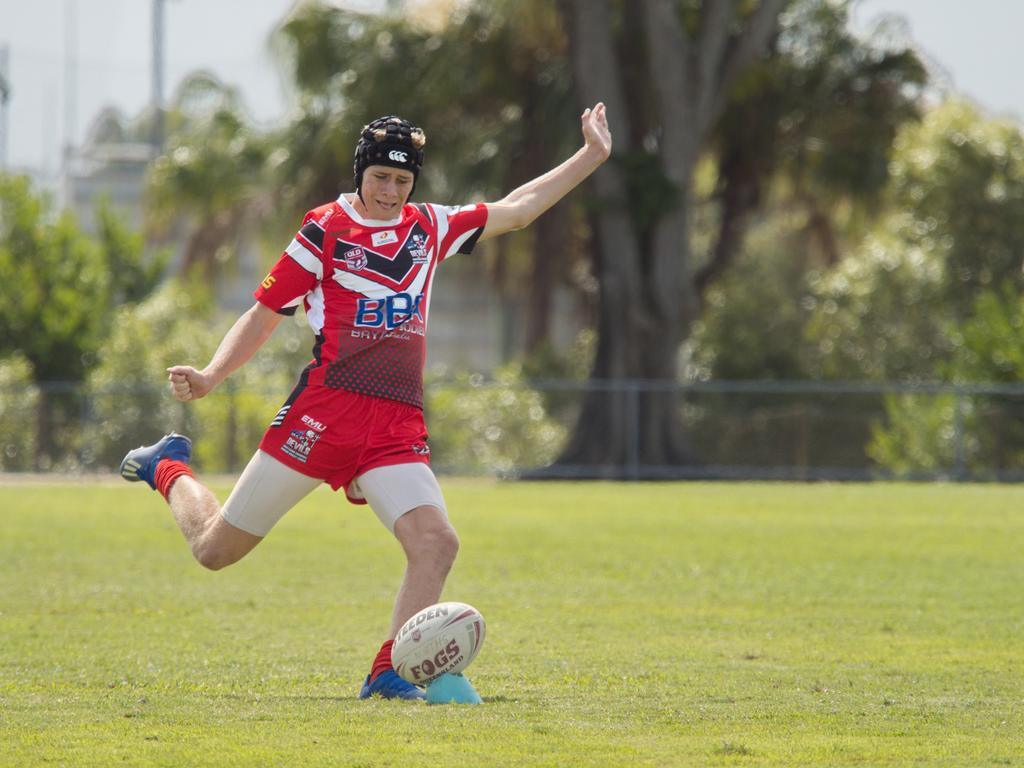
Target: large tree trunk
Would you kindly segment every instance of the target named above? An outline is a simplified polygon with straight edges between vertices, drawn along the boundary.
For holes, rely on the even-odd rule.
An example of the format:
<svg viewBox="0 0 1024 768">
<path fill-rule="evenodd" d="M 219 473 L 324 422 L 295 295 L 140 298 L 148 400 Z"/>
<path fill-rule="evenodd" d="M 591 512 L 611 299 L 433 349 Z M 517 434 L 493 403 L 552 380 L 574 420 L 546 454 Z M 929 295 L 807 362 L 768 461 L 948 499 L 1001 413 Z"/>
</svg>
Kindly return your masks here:
<svg viewBox="0 0 1024 768">
<path fill-rule="evenodd" d="M 553 299 L 567 260 L 570 230 L 570 209 L 568 200 L 562 200 L 539 218 L 529 230 L 533 240 L 530 258 L 530 278 L 526 294 L 525 353 L 532 353 L 549 341 Z M 515 161 L 512 189 L 545 173 L 555 162 L 546 127 L 549 117 L 545 112 L 535 89 L 530 88 L 524 104 L 522 120 L 527 127 L 526 138 L 521 154 Z"/>
<path fill-rule="evenodd" d="M 640 477 L 646 468 L 679 465 L 688 460 L 678 415 L 676 394 L 661 384 L 675 379 L 675 360 L 684 329 L 679 324 L 679 240 L 671 243 L 667 260 L 649 245 L 650 233 L 639 229 L 631 219 L 627 194 L 628 182 L 623 167 L 613 160 L 599 168 L 592 181 L 597 194 L 599 213 L 593 216 L 595 273 L 600 284 L 596 358 L 571 442 L 557 463 L 569 472 L 608 477 Z M 632 131 L 626 93 L 619 80 L 608 3 L 575 2 L 568 7 L 576 89 L 581 107 L 604 101 L 607 106 L 612 133 L 626 144 Z M 679 210 L 673 231 L 686 227 L 685 211 Z M 672 282 L 667 286 L 657 284 L 662 278 Z"/>
<path fill-rule="evenodd" d="M 733 164 L 728 156 L 723 161 L 720 173 L 722 187 L 717 196 L 720 209 L 720 221 L 718 235 L 713 256 L 695 276 L 695 288 L 702 301 L 707 290 L 734 262 L 740 251 L 753 213 L 758 207 L 761 197 L 760 178 L 740 160 Z"/>
<path fill-rule="evenodd" d="M 625 10 L 642 15 L 649 68 L 619 66 L 612 21 L 611 0 L 562 0 L 569 34 L 576 94 L 581 108 L 604 100 L 615 145 L 613 158 L 594 174 L 592 184 L 598 199 L 598 213 L 593 216 L 595 269 L 600 287 L 597 354 L 574 434 L 553 471 L 585 476 L 641 478 L 679 475 L 696 462 L 685 440 L 676 385 L 679 346 L 688 336 L 699 309 L 689 244 L 690 183 L 705 137 L 725 105 L 725 93 L 742 70 L 767 43 L 784 0 L 763 0 L 734 37 L 736 9 L 729 0 L 704 0 L 698 32 L 692 41 L 687 38 L 674 0 L 645 0 Z M 626 190 L 641 187 L 628 176 L 623 158 L 649 157 L 655 150 L 664 194 L 657 211 L 636 209 Z M 653 88 L 654 118 L 637 110 L 635 94 Z M 637 24 L 626 24 L 633 37 L 625 48 L 636 51 Z"/>
<path fill-rule="evenodd" d="M 534 352 L 550 340 L 552 306 L 556 288 L 560 285 L 569 246 L 569 201 L 562 200 L 542 216 L 533 227 L 534 244 L 533 248 L 531 274 L 527 304 L 525 349 L 527 353 Z"/>
</svg>

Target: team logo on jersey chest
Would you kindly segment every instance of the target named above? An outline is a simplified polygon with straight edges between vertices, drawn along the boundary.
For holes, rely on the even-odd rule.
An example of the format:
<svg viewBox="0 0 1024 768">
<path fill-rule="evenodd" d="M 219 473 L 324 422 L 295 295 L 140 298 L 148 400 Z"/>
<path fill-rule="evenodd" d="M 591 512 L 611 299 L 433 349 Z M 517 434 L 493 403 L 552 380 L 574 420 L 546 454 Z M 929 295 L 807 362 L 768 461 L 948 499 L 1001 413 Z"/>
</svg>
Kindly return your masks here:
<svg viewBox="0 0 1024 768">
<path fill-rule="evenodd" d="M 404 290 L 412 276 L 429 263 L 431 256 L 431 235 L 417 223 L 402 232 L 402 240 L 398 241 L 395 229 L 384 233 L 395 237 L 399 245 L 377 250 L 376 233 L 344 231 L 349 239 L 338 238 L 334 241 L 333 260 L 344 264 L 347 271 L 360 273 L 360 277 L 382 284 L 394 290 Z"/>
<path fill-rule="evenodd" d="M 427 246 L 427 239 L 425 235 L 419 234 L 413 234 L 410 239 L 409 246 L 409 251 L 412 256 L 413 263 L 426 263 L 429 258 Z"/>
<path fill-rule="evenodd" d="M 359 271 L 365 268 L 368 264 L 368 260 L 365 251 L 360 247 L 355 247 L 343 252 L 342 257 L 348 269 L 354 271 Z"/>
</svg>

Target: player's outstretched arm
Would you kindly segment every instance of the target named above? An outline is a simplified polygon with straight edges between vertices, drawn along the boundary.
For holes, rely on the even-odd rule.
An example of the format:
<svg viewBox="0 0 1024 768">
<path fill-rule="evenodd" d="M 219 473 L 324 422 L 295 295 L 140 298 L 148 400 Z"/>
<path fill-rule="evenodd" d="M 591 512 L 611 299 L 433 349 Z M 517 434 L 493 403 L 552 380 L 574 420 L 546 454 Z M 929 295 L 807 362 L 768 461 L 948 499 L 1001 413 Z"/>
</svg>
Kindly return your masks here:
<svg viewBox="0 0 1024 768">
<path fill-rule="evenodd" d="M 237 320 L 224 337 L 209 364 L 201 371 L 190 366 L 178 365 L 167 368 L 171 391 L 177 400 L 187 401 L 204 397 L 223 381 L 227 376 L 251 358 L 266 341 L 283 317 L 262 304 L 258 302 Z"/>
<path fill-rule="evenodd" d="M 479 240 L 483 240 L 527 226 L 556 203 L 597 169 L 611 155 L 612 139 L 606 118 L 605 105 L 600 102 L 591 109 L 586 109 L 581 117 L 581 122 L 584 144 L 573 156 L 549 172 L 526 183 L 495 203 L 489 203 L 487 223 Z"/>
</svg>

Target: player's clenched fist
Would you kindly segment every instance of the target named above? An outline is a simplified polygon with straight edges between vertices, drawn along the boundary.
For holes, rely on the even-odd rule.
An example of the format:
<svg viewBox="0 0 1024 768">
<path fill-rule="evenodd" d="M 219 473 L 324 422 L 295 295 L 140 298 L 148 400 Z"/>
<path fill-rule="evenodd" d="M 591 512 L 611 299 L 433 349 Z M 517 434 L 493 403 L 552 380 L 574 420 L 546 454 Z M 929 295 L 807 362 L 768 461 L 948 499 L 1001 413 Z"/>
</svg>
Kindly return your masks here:
<svg viewBox="0 0 1024 768">
<path fill-rule="evenodd" d="M 206 385 L 205 378 L 202 373 L 189 366 L 174 366 L 167 369 L 171 392 L 176 399 L 183 402 L 203 397 L 209 389 Z"/>
</svg>

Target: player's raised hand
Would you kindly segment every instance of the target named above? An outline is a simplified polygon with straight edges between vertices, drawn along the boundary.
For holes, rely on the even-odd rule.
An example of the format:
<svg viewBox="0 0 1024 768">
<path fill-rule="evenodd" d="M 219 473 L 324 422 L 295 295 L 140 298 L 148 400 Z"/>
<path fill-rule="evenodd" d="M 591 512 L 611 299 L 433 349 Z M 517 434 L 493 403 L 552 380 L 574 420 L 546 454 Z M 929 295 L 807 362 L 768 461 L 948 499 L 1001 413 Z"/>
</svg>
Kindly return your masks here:
<svg viewBox="0 0 1024 768">
<path fill-rule="evenodd" d="M 581 117 L 582 131 L 587 148 L 599 153 L 602 161 L 610 156 L 612 145 L 612 139 L 606 116 L 606 108 L 603 102 L 599 102 L 593 107 L 585 110 Z"/>
<path fill-rule="evenodd" d="M 183 402 L 201 398 L 214 388 L 208 378 L 201 372 L 190 366 L 173 366 L 166 369 L 171 391 L 175 398 Z"/>
</svg>

